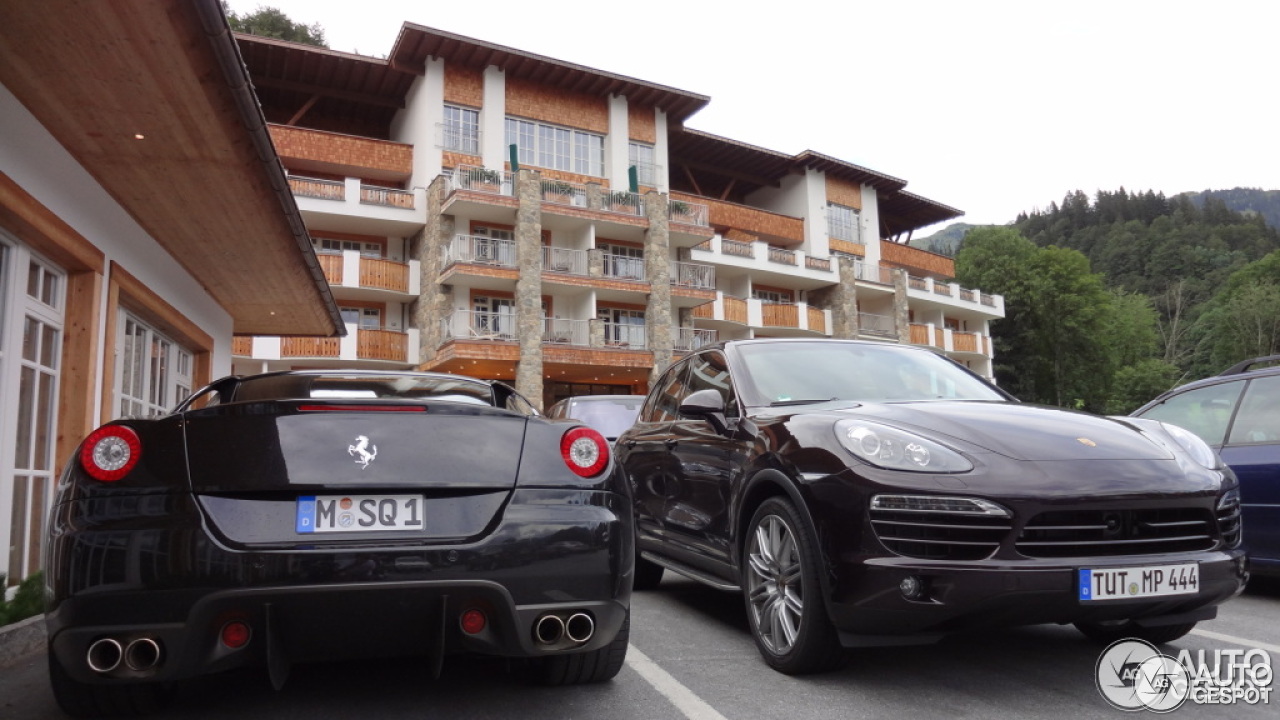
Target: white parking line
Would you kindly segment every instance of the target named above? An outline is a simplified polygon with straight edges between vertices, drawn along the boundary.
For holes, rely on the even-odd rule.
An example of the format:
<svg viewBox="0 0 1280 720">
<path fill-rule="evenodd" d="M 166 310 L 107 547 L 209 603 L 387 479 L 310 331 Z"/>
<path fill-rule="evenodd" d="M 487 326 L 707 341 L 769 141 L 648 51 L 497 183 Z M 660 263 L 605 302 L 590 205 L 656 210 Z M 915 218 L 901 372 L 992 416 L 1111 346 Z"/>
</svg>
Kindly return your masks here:
<svg viewBox="0 0 1280 720">
<path fill-rule="evenodd" d="M 726 720 L 726 718 L 659 666 L 633 645 L 629 645 L 626 663 L 673 704 L 688 720 Z"/>
<path fill-rule="evenodd" d="M 1234 644 L 1242 648 L 1256 648 L 1266 650 L 1271 653 L 1280 653 L 1280 646 L 1269 644 L 1225 634 L 1199 629 L 1193 629 L 1191 634 Z"/>
</svg>

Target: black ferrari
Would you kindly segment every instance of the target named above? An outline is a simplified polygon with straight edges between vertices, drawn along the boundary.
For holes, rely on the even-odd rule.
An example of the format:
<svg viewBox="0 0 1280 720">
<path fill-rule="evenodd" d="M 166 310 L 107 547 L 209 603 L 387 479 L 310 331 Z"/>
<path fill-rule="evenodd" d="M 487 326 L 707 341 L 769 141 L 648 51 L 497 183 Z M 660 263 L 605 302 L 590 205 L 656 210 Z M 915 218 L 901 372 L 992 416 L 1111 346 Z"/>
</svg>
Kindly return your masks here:
<svg viewBox="0 0 1280 720">
<path fill-rule="evenodd" d="M 816 672 L 839 664 L 849 647 L 929 642 L 960 629 L 1068 622 L 1098 641 L 1133 636 L 1156 642 L 1170 642 L 1216 614 L 1217 605 L 1239 593 L 1247 580 L 1236 477 L 1203 441 L 1179 427 L 1133 418 L 1108 418 L 1021 403 L 956 363 L 923 348 L 859 341 L 764 339 L 725 342 L 690 355 L 667 370 L 648 395 L 636 424 L 616 441 L 615 454 L 634 490 L 638 554 L 635 587 L 654 588 L 666 569 L 743 596 L 755 642 L 767 664 L 785 673 Z"/>
<path fill-rule="evenodd" d="M 52 512 L 46 556 L 48 653 L 51 684 L 60 706 L 74 716 L 133 714 L 163 705 L 175 680 L 245 666 L 261 666 L 278 688 L 295 662 L 375 656 L 424 655 L 436 675 L 446 656 L 463 652 L 524 659 L 549 684 L 605 681 L 619 672 L 627 649 L 634 550 L 629 492 L 601 434 L 581 424 L 540 418 L 527 401 L 506 385 L 444 374 L 349 371 L 300 371 L 223 379 L 196 393 L 167 417 L 116 420 L 92 432 L 63 473 Z"/>
</svg>

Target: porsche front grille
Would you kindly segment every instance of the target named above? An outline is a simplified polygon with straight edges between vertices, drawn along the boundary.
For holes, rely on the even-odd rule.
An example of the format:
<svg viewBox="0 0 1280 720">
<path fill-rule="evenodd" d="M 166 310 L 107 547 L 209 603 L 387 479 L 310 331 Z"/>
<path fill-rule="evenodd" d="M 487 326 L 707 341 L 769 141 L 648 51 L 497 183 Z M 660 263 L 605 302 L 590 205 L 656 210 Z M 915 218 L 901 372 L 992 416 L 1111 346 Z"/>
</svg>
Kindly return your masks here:
<svg viewBox="0 0 1280 720">
<path fill-rule="evenodd" d="M 1011 530 L 1010 518 L 941 511 L 908 511 L 871 508 L 870 514 L 872 527 L 881 543 L 892 552 L 909 557 L 934 560 L 979 560 L 991 556 Z"/>
<path fill-rule="evenodd" d="M 1215 547 L 1214 518 L 1205 508 L 1164 508 L 1158 509 L 1098 510 L 1053 511 L 1041 513 L 1030 520 L 1016 542 L 1016 549 L 1024 556 L 1042 558 L 1137 555 L 1207 550 Z"/>
</svg>

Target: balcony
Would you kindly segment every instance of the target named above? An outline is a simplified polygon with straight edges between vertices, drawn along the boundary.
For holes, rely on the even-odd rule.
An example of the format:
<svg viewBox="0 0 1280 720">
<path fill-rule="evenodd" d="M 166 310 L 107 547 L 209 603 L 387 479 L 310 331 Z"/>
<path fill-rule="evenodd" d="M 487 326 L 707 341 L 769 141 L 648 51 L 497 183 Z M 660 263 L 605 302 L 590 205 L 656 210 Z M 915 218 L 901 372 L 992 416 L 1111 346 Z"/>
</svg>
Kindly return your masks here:
<svg viewBox="0 0 1280 720">
<path fill-rule="evenodd" d="M 771 245 L 763 241 L 744 242 L 717 235 L 691 249 L 689 253 L 692 260 L 715 265 L 718 281 L 733 280 L 749 276 L 752 283 L 774 285 L 794 289 L 811 290 L 839 283 L 839 276 L 829 257 L 815 258 L 803 252 Z"/>
<path fill-rule="evenodd" d="M 425 192 L 420 190 L 408 191 L 387 187 L 364 184 L 356 176 L 338 180 L 291 174 L 287 179 L 300 211 L 308 226 L 343 232 L 395 236 L 410 235 L 425 226 Z"/>
<path fill-rule="evenodd" d="M 915 275 L 908 275 L 907 282 L 910 300 L 921 300 L 938 305 L 943 305 L 950 308 L 978 310 L 984 316 L 1003 317 L 1003 297 L 995 295 L 985 294 L 977 290 L 963 288 L 957 284 Z"/>
<path fill-rule="evenodd" d="M 715 227 L 726 227 L 741 231 L 759 238 L 767 238 L 773 240 L 773 244 L 783 246 L 800 245 L 804 240 L 804 222 L 801 218 L 784 215 L 753 207 L 704 197 L 672 194 L 674 199 L 704 203 L 708 206 L 708 224 Z"/>
<path fill-rule="evenodd" d="M 684 200 L 670 199 L 668 206 L 668 218 L 671 223 L 687 225 L 704 228 L 708 226 L 709 209 L 707 205 Z"/>
<path fill-rule="evenodd" d="M 808 334 L 827 334 L 827 311 L 801 303 L 779 303 L 753 299 L 748 301 L 748 325 L 769 329 L 769 334 L 803 335 Z M 798 332 L 777 332 L 781 330 Z"/>
<path fill-rule="evenodd" d="M 695 328 L 679 327 L 676 332 L 673 349 L 678 352 L 691 352 L 703 347 L 717 342 L 718 334 L 716 330 Z"/>
<path fill-rule="evenodd" d="M 990 357 L 990 339 L 978 333 L 966 332 L 939 327 L 931 324 L 913 323 L 910 326 L 910 343 L 917 345 L 925 345 L 939 348 L 949 353 Z"/>
<path fill-rule="evenodd" d="M 264 362 L 270 369 L 288 369 L 298 360 L 332 361 L 334 366 L 405 367 L 416 362 L 409 349 L 417 347 L 419 333 L 417 329 L 402 330 L 385 328 L 360 328 L 348 323 L 346 337 L 236 337 L 233 343 L 233 356 Z"/>
<path fill-rule="evenodd" d="M 544 272 L 553 272 L 584 276 L 588 275 L 589 271 L 588 254 L 586 250 L 546 245 L 542 247 L 542 267 Z"/>
<path fill-rule="evenodd" d="M 399 182 L 407 180 L 412 175 L 413 159 L 413 146 L 403 143 L 285 125 L 269 124 L 268 131 L 279 156 L 287 168 L 308 169 L 314 173 L 370 178 Z"/>
<path fill-rule="evenodd" d="M 456 235 L 445 249 L 443 266 L 446 268 L 457 263 L 487 265 L 513 269 L 517 267 L 517 253 L 515 241 L 482 236 Z"/>
<path fill-rule="evenodd" d="M 646 281 L 645 267 L 643 258 L 605 252 L 603 256 L 603 276 L 607 278 L 637 281 Z"/>
<path fill-rule="evenodd" d="M 703 290 L 715 290 L 715 266 L 685 262 L 675 262 L 672 267 L 671 282 L 673 286 L 684 287 Z"/>
<path fill-rule="evenodd" d="M 553 179 L 541 179 L 540 188 L 542 202 L 572 207 L 584 208 L 588 207 L 588 194 L 585 186 L 565 181 Z"/>
<path fill-rule="evenodd" d="M 609 212 L 642 218 L 646 217 L 644 198 L 638 194 L 622 190 L 608 192 L 604 192 L 601 197 L 602 210 Z"/>
<path fill-rule="evenodd" d="M 601 323 L 604 334 L 604 346 L 613 348 L 642 349 L 647 349 L 646 334 L 646 327 L 641 324 L 606 322 Z"/>
<path fill-rule="evenodd" d="M 366 256 L 352 250 L 338 252 L 318 250 L 316 256 L 327 280 L 331 286 L 365 291 L 356 294 L 346 293 L 347 298 L 363 297 L 372 299 L 385 292 L 400 295 L 416 296 L 420 294 L 420 282 L 419 261 L 413 260 L 407 263 L 383 258 Z"/>
<path fill-rule="evenodd" d="M 890 316 L 865 313 L 859 313 L 858 317 L 859 329 L 859 334 L 879 338 L 899 338 L 894 318 Z"/>
<path fill-rule="evenodd" d="M 516 318 L 513 312 L 487 312 L 455 310 L 452 314 L 441 319 L 442 341 L 455 340 L 496 341 L 516 341 Z"/>
<path fill-rule="evenodd" d="M 449 180 L 448 189 L 450 193 L 458 190 L 499 196 L 514 197 L 514 174 L 503 170 L 493 170 L 476 166 L 460 165 L 448 176 Z"/>
<path fill-rule="evenodd" d="M 748 314 L 747 303 L 745 299 L 727 296 L 718 291 L 716 300 L 693 308 L 692 316 L 697 319 L 709 322 L 723 323 L 729 326 L 745 326 L 748 322 Z"/>
<path fill-rule="evenodd" d="M 543 318 L 542 343 L 561 344 L 584 347 L 590 346 L 590 320 L 584 319 L 579 320 L 556 318 Z"/>
</svg>

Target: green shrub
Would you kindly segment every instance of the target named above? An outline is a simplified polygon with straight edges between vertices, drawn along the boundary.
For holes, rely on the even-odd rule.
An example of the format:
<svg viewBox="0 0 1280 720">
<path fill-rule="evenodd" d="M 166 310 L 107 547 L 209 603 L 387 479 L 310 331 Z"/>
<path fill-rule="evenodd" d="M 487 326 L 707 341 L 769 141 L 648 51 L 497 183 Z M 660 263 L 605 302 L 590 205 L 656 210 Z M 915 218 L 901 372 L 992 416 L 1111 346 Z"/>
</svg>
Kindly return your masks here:
<svg viewBox="0 0 1280 720">
<path fill-rule="evenodd" d="M 27 618 L 41 614 L 43 610 L 43 583 L 42 572 L 37 572 L 22 581 L 12 600 L 7 602 L 3 598 L 3 594 L 0 594 L 0 625 L 14 623 Z M 7 580 L 6 576 L 0 573 L 0 587 L 4 587 Z"/>
</svg>

